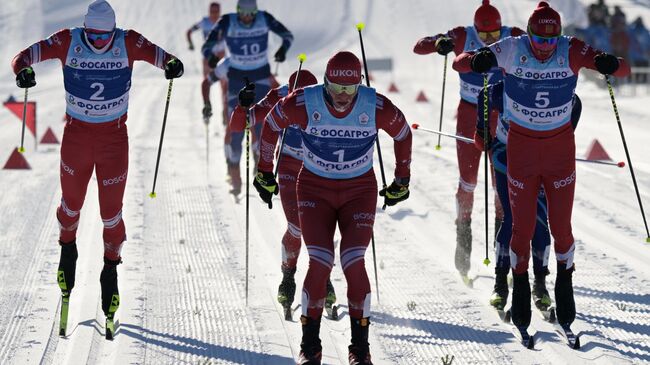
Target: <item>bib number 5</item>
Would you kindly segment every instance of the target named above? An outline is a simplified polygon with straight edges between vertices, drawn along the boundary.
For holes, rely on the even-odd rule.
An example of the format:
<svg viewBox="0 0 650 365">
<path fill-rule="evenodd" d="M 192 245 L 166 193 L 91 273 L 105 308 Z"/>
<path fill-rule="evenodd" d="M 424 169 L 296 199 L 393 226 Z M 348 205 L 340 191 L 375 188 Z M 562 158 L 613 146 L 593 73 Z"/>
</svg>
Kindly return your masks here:
<svg viewBox="0 0 650 365">
<path fill-rule="evenodd" d="M 549 93 L 550 92 L 538 92 L 536 95 L 535 102 L 535 106 L 539 108 L 545 108 L 550 104 Z"/>
</svg>

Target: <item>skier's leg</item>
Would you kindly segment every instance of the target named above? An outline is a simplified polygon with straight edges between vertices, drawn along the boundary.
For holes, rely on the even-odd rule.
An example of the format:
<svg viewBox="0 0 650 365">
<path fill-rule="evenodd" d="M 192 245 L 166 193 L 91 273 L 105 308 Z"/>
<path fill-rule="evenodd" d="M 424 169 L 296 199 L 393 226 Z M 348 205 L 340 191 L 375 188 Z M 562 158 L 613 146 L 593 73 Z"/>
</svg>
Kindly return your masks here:
<svg viewBox="0 0 650 365">
<path fill-rule="evenodd" d="M 284 155 L 279 166 L 278 176 L 278 180 L 282 205 L 287 221 L 287 229 L 282 239 L 282 262 L 281 269 L 283 273 L 283 279 L 278 290 L 278 301 L 284 305 L 291 305 L 294 299 L 296 286 L 294 276 L 296 270 L 296 266 L 301 246 L 301 232 L 298 211 L 296 187 L 297 176 L 302 162 L 291 157 Z"/>
<path fill-rule="evenodd" d="M 508 195 L 507 168 L 507 164 L 506 147 L 504 143 L 495 142 L 492 148 L 492 160 L 494 168 L 494 176 L 496 184 L 496 190 L 501 201 L 503 201 L 502 207 L 503 211 L 503 222 L 496 234 L 496 254 L 495 281 L 493 293 L 490 299 L 490 304 L 499 309 L 503 309 L 506 304 L 509 291 L 507 281 L 507 276 L 510 270 L 510 242 L 512 230 L 512 218 Z"/>
<path fill-rule="evenodd" d="M 550 253 L 550 235 L 548 227 L 547 212 L 547 204 L 546 197 L 543 186 L 539 192 L 537 202 L 537 218 L 534 235 L 532 241 L 532 253 L 534 277 L 534 281 L 532 293 L 534 301 L 537 307 L 544 310 L 548 308 L 551 304 L 551 299 L 545 284 L 545 278 L 549 273 L 548 268 L 548 264 Z"/>
</svg>

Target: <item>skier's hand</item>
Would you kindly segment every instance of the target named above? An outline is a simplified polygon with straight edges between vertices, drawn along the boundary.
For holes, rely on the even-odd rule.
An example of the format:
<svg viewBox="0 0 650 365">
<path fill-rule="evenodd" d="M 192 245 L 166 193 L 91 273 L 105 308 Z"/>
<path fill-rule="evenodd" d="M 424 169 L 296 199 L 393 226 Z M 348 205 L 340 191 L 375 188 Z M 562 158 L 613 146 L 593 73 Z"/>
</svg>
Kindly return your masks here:
<svg viewBox="0 0 650 365">
<path fill-rule="evenodd" d="M 617 71 L 619 67 L 619 60 L 614 56 L 610 54 L 604 53 L 600 53 L 594 57 L 594 63 L 598 72 L 604 75 L 610 75 Z"/>
<path fill-rule="evenodd" d="M 194 50 L 194 46 L 193 43 L 190 42 L 188 48 L 191 52 L 192 51 Z"/>
<path fill-rule="evenodd" d="M 28 88 L 32 87 L 36 85 L 35 76 L 34 70 L 30 67 L 26 67 L 19 71 L 19 72 L 16 76 L 16 85 L 20 88 Z"/>
<path fill-rule="evenodd" d="M 165 75 L 166 79 L 171 79 L 178 78 L 182 76 L 184 72 L 184 67 L 182 62 L 178 59 L 173 58 L 165 64 Z"/>
<path fill-rule="evenodd" d="M 220 59 L 217 55 L 213 54 L 212 53 L 208 59 L 208 66 L 213 69 L 216 68 L 217 65 Z"/>
<path fill-rule="evenodd" d="M 446 55 L 452 51 L 453 51 L 454 47 L 454 43 L 452 39 L 447 37 L 441 37 L 436 40 L 435 47 L 437 52 L 441 55 Z"/>
<path fill-rule="evenodd" d="M 276 62 L 283 63 L 286 59 L 286 55 L 287 49 L 283 46 L 281 46 L 276 52 L 274 56 L 275 63 Z"/>
<path fill-rule="evenodd" d="M 407 199 L 410 195 L 409 190 L 409 178 L 395 178 L 391 185 L 382 189 L 379 193 L 379 195 L 384 197 L 384 205 L 392 206 L 398 203 Z"/>
<path fill-rule="evenodd" d="M 249 82 L 246 77 L 246 86 L 240 90 L 238 96 L 238 100 L 239 104 L 242 108 L 247 109 L 254 104 L 255 96 L 255 84 Z"/>
<path fill-rule="evenodd" d="M 480 73 L 486 73 L 495 66 L 497 65 L 496 57 L 492 51 L 487 48 L 482 48 L 471 57 L 471 68 L 473 72 Z"/>
<path fill-rule="evenodd" d="M 253 184 L 260 196 L 263 201 L 268 204 L 269 209 L 272 209 L 272 199 L 273 195 L 277 195 L 279 191 L 278 185 L 276 181 L 272 172 L 268 172 L 258 171 L 253 182 Z"/>
</svg>

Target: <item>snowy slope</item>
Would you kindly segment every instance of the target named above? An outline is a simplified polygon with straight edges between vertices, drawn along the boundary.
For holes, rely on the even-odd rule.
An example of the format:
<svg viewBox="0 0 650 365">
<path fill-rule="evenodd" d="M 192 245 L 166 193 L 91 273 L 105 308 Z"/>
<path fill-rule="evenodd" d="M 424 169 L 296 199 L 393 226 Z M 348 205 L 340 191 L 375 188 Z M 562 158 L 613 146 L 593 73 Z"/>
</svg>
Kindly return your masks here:
<svg viewBox="0 0 650 365">
<path fill-rule="evenodd" d="M 101 229 L 95 180 L 91 181 L 80 224 L 77 286 L 72 297 L 68 338 L 57 337 L 59 292 L 54 279 L 58 260 L 58 228 L 54 213 L 60 199 L 58 179 L 58 149 L 39 146 L 35 152 L 31 136 L 25 139 L 31 171 L 0 171 L 0 257 L 0 364 L 197 363 L 291 364 L 299 351 L 300 325 L 284 321 L 275 297 L 280 278 L 280 240 L 286 224 L 278 202 L 270 212 L 251 190 L 249 304 L 245 305 L 245 203 L 235 203 L 228 194 L 222 151 L 223 129 L 216 120 L 210 126 L 208 152 L 200 112 L 200 57 L 186 49 L 184 30 L 204 15 L 209 1 L 113 0 L 119 26 L 132 27 L 185 61 L 186 75 L 174 84 L 157 187 L 158 199 L 149 199 L 167 86 L 161 71 L 143 63 L 135 67 L 129 115 L 130 171 L 124 209 L 128 235 L 119 269 L 122 304 L 117 314 L 120 324 L 115 341 L 105 342 L 98 281 L 102 256 Z M 576 352 L 563 345 L 550 326 L 534 316 L 532 326 L 539 340 L 536 351 L 524 350 L 487 304 L 492 284 L 493 266 L 484 267 L 482 170 L 475 198 L 472 274 L 478 276 L 473 290 L 462 285 L 454 268 L 456 164 L 454 143 L 444 139 L 441 151 L 434 151 L 435 137 L 414 131 L 412 198 L 396 207 L 377 211 L 376 240 L 380 298 L 374 297 L 370 345 L 376 364 L 440 363 L 440 357 L 455 356 L 454 363 L 519 363 L 526 364 L 635 363 L 650 362 L 650 253 L 628 169 L 579 164 L 573 230 L 578 243 L 574 281 L 579 315 L 575 327 L 585 332 L 582 349 Z M 442 77 L 442 56 L 416 56 L 410 51 L 418 38 L 470 23 L 478 1 L 381 0 L 258 1 L 294 32 L 296 41 L 279 73 L 283 82 L 297 65 L 295 55 L 304 51 L 308 58 L 305 66 L 321 78 L 328 56 L 344 48 L 360 54 L 355 23 L 365 21 L 364 39 L 368 58 L 393 57 L 394 72 L 374 72 L 373 86 L 385 93 L 390 82 L 396 82 L 401 93 L 387 95 L 403 110 L 409 121 L 437 129 Z M 0 49 L 6 65 L 0 69 L 0 98 L 22 95 L 7 64 L 16 52 L 60 28 L 81 25 L 88 0 L 9 0 L 0 7 Z M 576 138 L 580 155 L 596 137 L 616 161 L 626 159 L 606 89 L 583 78 L 578 90 L 584 106 Z M 648 90 L 617 90 L 617 101 L 645 206 L 650 210 L 650 150 L 647 112 Z M 64 107 L 61 71 L 56 61 L 35 66 L 38 84 L 28 95 L 38 103 L 39 136 L 50 125 L 61 138 Z M 323 320 L 321 331 L 325 363 L 346 363 L 350 328 L 345 308 L 345 282 L 338 263 L 331 276 L 344 309 L 342 321 Z M 0 109 L 0 163 L 20 140 L 20 122 L 5 109 Z M 505 23 L 523 27 L 536 1 L 496 1 Z M 458 94 L 457 75 L 448 69 L 443 129 L 453 132 Z M 618 0 L 630 14 L 650 16 L 648 1 Z M 381 138 L 388 179 L 394 167 L 389 138 Z M 307 258 L 303 251 L 299 262 L 298 283 L 306 272 Z M 416 103 L 415 96 L 423 89 L 432 102 Z M 373 290 L 372 255 L 368 249 L 367 263 Z M 223 1 L 223 11 L 234 11 L 235 0 Z M 562 2 L 570 9 L 577 1 Z"/>
</svg>

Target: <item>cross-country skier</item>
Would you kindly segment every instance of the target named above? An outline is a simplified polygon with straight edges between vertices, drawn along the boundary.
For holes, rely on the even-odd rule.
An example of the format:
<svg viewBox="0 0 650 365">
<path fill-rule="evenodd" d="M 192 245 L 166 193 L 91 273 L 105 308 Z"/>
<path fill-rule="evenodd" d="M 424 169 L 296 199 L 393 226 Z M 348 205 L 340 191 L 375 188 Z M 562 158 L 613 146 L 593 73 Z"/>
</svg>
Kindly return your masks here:
<svg viewBox="0 0 650 365">
<path fill-rule="evenodd" d="M 341 264 L 348 286 L 347 292 L 352 335 L 349 351 L 350 364 L 371 364 L 368 337 L 371 291 L 364 260 L 365 252 L 372 235 L 376 206 L 377 184 L 372 166 L 375 140 L 379 129 L 385 130 L 393 139 L 396 158 L 395 178 L 392 184 L 379 193 L 387 205 L 393 205 L 408 198 L 412 136 L 403 114 L 389 99 L 370 88 L 361 86 L 361 63 L 353 53 L 343 51 L 336 54 L 328 61 L 323 84 L 297 90 L 277 104 L 268 116 L 262 133 L 261 154 L 256 181 L 261 198 L 268 203 L 279 190 L 273 175 L 273 161 L 278 132 L 294 124 L 300 128 L 303 140 L 303 166 L 298 175 L 297 192 L 300 223 L 304 240 L 310 257 L 309 268 L 303 285 L 301 322 L 303 332 L 299 364 L 317 364 L 322 358 L 319 332 L 326 291 L 326 283 L 334 263 L 334 235 L 337 224 L 341 235 L 340 248 Z"/>
<path fill-rule="evenodd" d="M 122 217 L 122 204 L 128 169 L 128 139 L 126 121 L 133 63 L 142 60 L 164 70 L 166 79 L 181 77 L 183 73 L 183 64 L 176 58 L 148 40 L 136 31 L 116 28 L 114 11 L 106 0 L 97 0 L 90 4 L 82 27 L 61 30 L 25 49 L 13 58 L 12 64 L 18 87 L 27 88 L 36 86 L 35 75 L 31 65 L 50 59 L 58 59 L 62 62 L 66 102 L 66 123 L 61 149 L 60 174 L 62 193 L 61 203 L 56 213 L 60 228 L 59 243 L 62 247 L 58 273 L 59 284 L 64 296 L 69 295 L 74 286 L 77 254 L 76 233 L 88 183 L 95 169 L 98 185 L 100 212 L 103 221 L 104 265 L 100 278 L 102 293 L 102 308 L 108 319 L 112 319 L 119 305 L 119 296 L 116 266 L 121 263 L 121 249 L 126 237 L 125 227 Z"/>
<path fill-rule="evenodd" d="M 442 55 L 446 55 L 453 51 L 457 56 L 463 52 L 477 49 L 493 43 L 510 35 L 517 36 L 525 33 L 521 29 L 502 25 L 499 11 L 493 6 L 489 4 L 489 0 L 483 0 L 482 5 L 474 12 L 474 26 L 460 26 L 450 30 L 446 33 L 420 39 L 413 49 L 415 53 L 424 55 L 436 52 Z M 455 255 L 455 265 L 464 281 L 468 282 L 467 274 L 470 268 L 470 261 L 472 246 L 471 218 L 481 152 L 476 150 L 472 145 L 457 140 L 456 144 L 459 173 L 459 182 L 456 195 L 457 217 L 456 216 L 457 244 Z M 460 74 L 460 100 L 457 111 L 456 134 L 472 139 L 476 122 L 477 104 L 477 94 L 483 86 L 482 76 L 474 73 Z M 496 212 L 495 223 L 495 232 L 499 230 L 503 217 L 503 212 L 499 199 L 494 199 Z M 497 69 L 490 71 L 490 84 L 495 83 L 502 78 Z"/>
<path fill-rule="evenodd" d="M 579 70 L 584 67 L 609 75 L 624 77 L 630 74 L 630 66 L 625 60 L 594 49 L 579 39 L 561 35 L 561 16 L 543 0 L 529 17 L 527 35 L 506 38 L 477 52 L 463 53 L 455 59 L 453 68 L 459 72 L 485 73 L 497 66 L 505 71 L 504 94 L 504 117 L 510 124 L 507 143 L 509 198 L 512 210 L 513 224 L 510 252 L 514 279 L 512 305 L 512 321 L 521 329 L 530 325 L 530 289 L 527 269 L 530 255 L 530 241 L 533 236 L 536 219 L 536 203 L 539 190 L 542 185 L 546 193 L 550 229 L 553 236 L 557 265 L 557 274 L 555 288 L 556 311 L 559 324 L 567 326 L 575 320 L 575 306 L 572 283 L 575 245 L 571 227 L 571 216 L 575 186 L 575 144 L 571 118 L 572 105 Z"/>
<path fill-rule="evenodd" d="M 237 0 L 237 13 L 223 15 L 212 30 L 202 48 L 203 55 L 207 58 L 210 66 L 215 67 L 220 55 L 213 53 L 213 47 L 224 39 L 230 56 L 230 66 L 228 74 L 228 116 L 238 103 L 238 92 L 246 85 L 245 78 L 255 84 L 258 95 L 263 96 L 273 87 L 279 86 L 271 84 L 271 73 L 267 55 L 268 49 L 268 34 L 270 30 L 282 38 L 282 44 L 274 56 L 275 62 L 285 62 L 286 54 L 293 40 L 293 36 L 287 28 L 266 11 L 258 10 L 256 0 Z M 225 152 L 228 172 L 232 185 L 232 193 L 237 196 L 241 191 L 241 181 L 240 164 L 242 149 L 243 131 L 225 136 Z"/>
<path fill-rule="evenodd" d="M 186 35 L 189 50 L 194 50 L 194 45 L 191 36 L 194 31 L 201 30 L 203 40 L 207 39 L 210 32 L 221 16 L 221 10 L 219 2 L 212 2 L 209 6 L 209 15 L 203 18 L 187 30 Z M 212 114 L 212 108 L 210 100 L 210 88 L 213 83 L 209 79 L 209 75 L 216 66 L 209 66 L 207 58 L 203 58 L 203 79 L 201 85 L 201 90 L 204 103 L 204 107 L 202 111 L 204 122 L 209 123 L 209 119 Z M 223 123 L 225 124 L 227 120 L 226 115 L 227 111 L 226 93 L 227 95 L 227 78 L 223 78 L 220 83 L 222 95 L 223 111 Z M 225 46 L 221 43 L 216 45 L 214 50 L 218 51 L 219 57 L 223 59 L 225 55 Z"/>
<path fill-rule="evenodd" d="M 283 278 L 278 290 L 277 298 L 286 310 L 291 307 L 294 300 L 296 287 L 294 276 L 301 246 L 301 233 L 296 192 L 296 185 L 298 174 L 302 165 L 303 154 L 300 130 L 295 126 L 290 126 L 286 130 L 282 152 L 278 170 L 279 188 L 282 205 L 287 221 L 287 228 L 282 239 L 282 259 L 281 270 L 283 274 Z M 271 89 L 264 98 L 250 108 L 250 127 L 252 128 L 258 123 L 264 123 L 264 118 L 280 100 L 292 92 L 297 78 L 296 90 L 307 86 L 317 84 L 317 78 L 308 70 L 295 71 L 290 77 L 288 83 L 277 88 Z M 246 115 L 245 108 L 255 99 L 250 90 L 240 92 L 240 106 L 236 107 L 231 117 L 229 126 L 232 132 L 239 132 L 244 131 L 246 124 Z M 335 303 L 336 297 L 333 286 L 328 279 L 327 286 L 326 307 Z M 258 183 L 254 181 L 256 188 L 262 188 Z"/>
<path fill-rule="evenodd" d="M 510 271 L 510 242 L 512 231 L 512 217 L 508 194 L 507 165 L 507 157 L 506 152 L 509 121 L 502 118 L 503 110 L 503 95 L 504 85 L 502 80 L 494 84 L 488 86 L 488 110 L 496 109 L 499 116 L 495 119 L 489 119 L 488 131 L 495 131 L 495 135 L 489 134 L 485 143 L 484 106 L 482 102 L 478 103 L 477 123 L 474 138 L 476 147 L 482 151 L 486 142 L 490 151 L 495 177 L 497 191 L 501 200 L 504 213 L 504 219 L 496 237 L 496 261 L 494 289 L 489 304 L 502 311 L 506 304 L 509 292 L 507 280 L 507 276 Z M 540 310 L 548 310 L 552 303 L 546 286 L 545 277 L 549 274 L 548 265 L 550 253 L 550 235 L 548 227 L 546 196 L 542 187 L 537 198 L 537 215 L 535 229 L 532 241 L 534 281 L 532 292 L 534 302 Z M 581 113 L 581 103 L 577 93 L 574 98 L 571 120 L 575 129 Z M 481 89 L 478 95 L 478 101 L 484 100 L 485 89 Z"/>
</svg>

